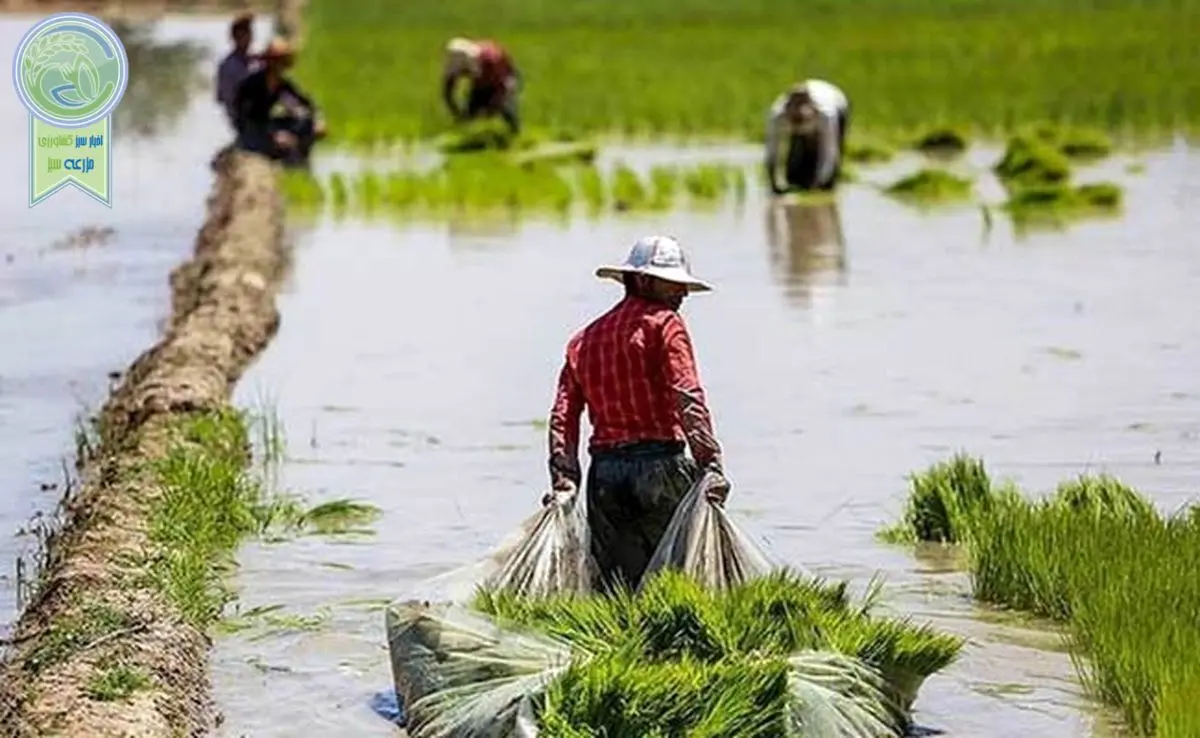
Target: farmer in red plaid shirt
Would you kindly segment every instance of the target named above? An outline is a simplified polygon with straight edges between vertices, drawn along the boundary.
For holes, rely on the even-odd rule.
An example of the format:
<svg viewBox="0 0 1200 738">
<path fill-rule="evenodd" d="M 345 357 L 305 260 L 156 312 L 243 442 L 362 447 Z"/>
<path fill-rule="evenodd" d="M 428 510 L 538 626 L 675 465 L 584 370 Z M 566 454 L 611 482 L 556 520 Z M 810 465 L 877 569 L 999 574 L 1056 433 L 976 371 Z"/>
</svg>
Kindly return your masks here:
<svg viewBox="0 0 1200 738">
<path fill-rule="evenodd" d="M 716 471 L 720 480 L 709 497 L 721 504 L 730 489 L 722 470 L 721 453 L 698 374 L 690 334 L 678 311 L 686 294 L 713 289 L 692 275 L 681 245 L 671 237 L 653 236 L 637 240 L 623 265 L 599 267 L 595 275 L 623 282 L 626 295 L 615 306 L 574 335 L 568 343 L 549 423 L 549 468 L 553 490 L 560 495 L 573 495 L 582 481 L 579 454 L 580 419 L 586 405 L 593 431 L 588 446 L 591 462 L 587 477 L 588 517 L 601 586 L 607 588 L 621 581 L 636 587 L 679 502 L 704 471 Z"/>
</svg>

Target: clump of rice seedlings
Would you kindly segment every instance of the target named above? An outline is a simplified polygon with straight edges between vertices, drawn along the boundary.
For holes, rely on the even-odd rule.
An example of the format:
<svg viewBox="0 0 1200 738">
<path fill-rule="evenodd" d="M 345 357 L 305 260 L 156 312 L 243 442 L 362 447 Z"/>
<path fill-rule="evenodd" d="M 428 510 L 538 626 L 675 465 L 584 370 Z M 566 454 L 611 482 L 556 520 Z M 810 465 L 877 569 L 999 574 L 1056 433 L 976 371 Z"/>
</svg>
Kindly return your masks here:
<svg viewBox="0 0 1200 738">
<path fill-rule="evenodd" d="M 287 169 L 281 172 L 279 177 L 280 191 L 289 206 L 308 209 L 318 208 L 324 204 L 326 197 L 320 182 L 307 171 Z"/>
<path fill-rule="evenodd" d="M 589 215 L 598 215 L 603 209 L 606 203 L 605 184 L 598 170 L 590 167 L 579 169 L 577 183 Z"/>
<path fill-rule="evenodd" d="M 652 193 L 650 203 L 650 208 L 664 210 L 672 205 L 679 188 L 679 173 L 676 168 L 663 166 L 655 166 L 650 171 L 650 181 Z"/>
<path fill-rule="evenodd" d="M 612 180 L 612 197 L 615 209 L 619 211 L 642 209 L 648 201 L 648 193 L 643 183 L 634 171 L 624 164 L 619 164 L 613 169 Z"/>
<path fill-rule="evenodd" d="M 1111 516 L 1152 517 L 1157 514 L 1153 505 L 1133 489 L 1114 477 L 1104 474 L 1096 476 L 1082 475 L 1059 485 L 1053 498 L 1053 504 L 1063 505 L 1077 512 L 1084 512 L 1095 515 Z"/>
<path fill-rule="evenodd" d="M 1066 156 L 1075 159 L 1088 160 L 1102 158 L 1110 154 L 1113 148 L 1112 139 L 1104 131 L 1092 128 L 1075 126 L 1061 126 L 1050 124 L 1040 124 L 1032 127 L 1032 135 L 1055 146 Z"/>
<path fill-rule="evenodd" d="M 1071 172 L 1069 159 L 1054 144 L 1034 135 L 1022 134 L 1010 138 L 1002 159 L 994 166 L 993 170 L 999 178 L 1007 184 L 1021 187 L 1051 185 L 1064 183 L 1069 179 Z"/>
<path fill-rule="evenodd" d="M 382 515 L 382 511 L 376 506 L 347 499 L 339 499 L 319 504 L 305 511 L 298 521 L 298 525 L 314 532 L 324 534 L 345 532 L 361 528 L 375 521 Z"/>
<path fill-rule="evenodd" d="M 349 190 L 346 182 L 346 178 L 340 173 L 335 173 L 330 177 L 329 184 L 329 202 L 335 209 L 340 210 L 345 208 L 349 199 Z"/>
<path fill-rule="evenodd" d="M 960 452 L 947 461 L 935 463 L 924 471 L 910 476 L 910 490 L 900 524 L 881 533 L 883 539 L 895 542 L 911 542 L 962 543 L 970 539 L 981 512 L 997 505 L 998 501 L 1012 496 L 1012 491 L 996 492 L 982 460 Z"/>
<path fill-rule="evenodd" d="M 899 180 L 886 188 L 885 192 L 899 198 L 927 204 L 965 200 L 970 198 L 973 189 L 971 181 L 944 170 L 926 168 Z"/>
<path fill-rule="evenodd" d="M 1192 507 L 1168 518 L 1160 516 L 1149 501 L 1116 479 L 1104 475 L 1082 477 L 1062 483 L 1051 496 L 1037 500 L 1015 497 L 1002 504 L 975 505 L 968 544 L 973 591 L 978 599 L 1062 622 L 1077 671 L 1089 693 L 1119 709 L 1133 733 L 1141 735 L 1191 735 L 1200 723 L 1200 705 L 1193 699 L 1200 680 L 1200 630 L 1194 626 L 1200 616 L 1200 579 L 1194 575 L 1200 565 L 1200 517 Z"/>
<path fill-rule="evenodd" d="M 856 138 L 847 142 L 845 154 L 846 161 L 863 164 L 883 163 L 891 160 L 895 153 L 893 149 L 879 141 L 871 139 L 860 140 Z"/>
<path fill-rule="evenodd" d="M 739 738 L 773 738 L 787 734 L 785 726 L 790 693 L 789 666 L 785 659 L 761 659 L 753 663 L 739 662 L 708 664 L 687 658 L 665 663 L 645 663 L 628 657 L 614 656 L 571 668 L 548 689 L 541 721 L 546 735 L 555 738 L 586 736 L 662 736 L 679 735 Z"/>
<path fill-rule="evenodd" d="M 879 683 L 861 685 L 867 712 L 877 717 L 892 735 L 898 735 L 905 722 L 907 709 L 924 679 L 954 661 L 963 641 L 901 620 L 878 618 L 849 602 L 845 582 L 831 583 L 782 570 L 721 592 L 711 592 L 683 573 L 667 571 L 652 578 L 637 594 L 625 588 L 608 595 L 523 598 L 504 592 L 480 590 L 471 605 L 509 628 L 538 630 L 563 640 L 592 657 L 577 664 L 549 690 L 542 721 L 552 735 L 792 735 L 780 729 L 796 706 L 797 694 L 819 677 L 789 660 L 830 653 Z M 731 673 L 744 687 L 721 686 Z M 853 690 L 851 685 L 843 684 L 832 691 Z"/>
<path fill-rule="evenodd" d="M 1116 214 L 1121 210 L 1124 195 L 1118 185 L 1111 183 L 1093 183 L 1075 186 L 1059 183 L 1014 188 L 1003 206 L 1018 224 L 1023 225 L 1041 222 L 1055 224 L 1087 216 Z"/>
<path fill-rule="evenodd" d="M 963 132 L 949 127 L 937 127 L 928 130 L 917 137 L 913 143 L 913 148 L 926 154 L 946 156 L 959 154 L 966 150 L 968 143 L 968 138 Z"/>
<path fill-rule="evenodd" d="M 694 202 L 714 202 L 725 194 L 730 184 L 730 178 L 731 167 L 719 165 L 701 165 L 686 172 L 683 179 L 684 187 Z"/>
</svg>

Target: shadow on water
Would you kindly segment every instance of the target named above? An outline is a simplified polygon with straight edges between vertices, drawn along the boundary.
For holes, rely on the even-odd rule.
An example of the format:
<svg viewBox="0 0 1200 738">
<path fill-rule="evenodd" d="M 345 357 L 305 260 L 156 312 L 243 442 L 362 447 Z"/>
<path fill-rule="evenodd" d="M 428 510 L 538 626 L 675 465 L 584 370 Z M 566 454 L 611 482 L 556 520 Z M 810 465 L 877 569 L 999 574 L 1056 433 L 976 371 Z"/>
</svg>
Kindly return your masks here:
<svg viewBox="0 0 1200 738">
<path fill-rule="evenodd" d="M 124 44 L 130 65 L 128 88 L 114 116 L 114 127 L 117 135 L 141 138 L 160 136 L 172 132 L 187 112 L 190 100 L 201 90 L 209 86 L 209 70 L 200 67 L 210 54 L 206 45 L 190 39 L 165 42 L 155 38 L 154 23 L 121 21 L 111 21 L 111 26 Z"/>
</svg>

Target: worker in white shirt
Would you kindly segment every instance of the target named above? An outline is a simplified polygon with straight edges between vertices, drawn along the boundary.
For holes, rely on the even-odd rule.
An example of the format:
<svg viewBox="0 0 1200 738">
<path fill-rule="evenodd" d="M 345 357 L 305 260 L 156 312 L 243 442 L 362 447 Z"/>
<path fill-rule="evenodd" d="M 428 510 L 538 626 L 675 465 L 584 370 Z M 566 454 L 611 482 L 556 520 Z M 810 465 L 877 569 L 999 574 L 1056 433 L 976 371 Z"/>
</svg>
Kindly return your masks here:
<svg viewBox="0 0 1200 738">
<path fill-rule="evenodd" d="M 768 180 L 773 194 L 782 194 L 790 190 L 832 190 L 840 172 L 846 132 L 849 122 L 849 101 L 845 94 L 833 84 L 818 79 L 811 79 L 794 86 L 772 104 L 767 121 L 765 166 Z M 780 148 L 786 137 L 788 141 L 788 151 L 784 169 L 786 187 L 780 187 L 777 174 Z"/>
</svg>

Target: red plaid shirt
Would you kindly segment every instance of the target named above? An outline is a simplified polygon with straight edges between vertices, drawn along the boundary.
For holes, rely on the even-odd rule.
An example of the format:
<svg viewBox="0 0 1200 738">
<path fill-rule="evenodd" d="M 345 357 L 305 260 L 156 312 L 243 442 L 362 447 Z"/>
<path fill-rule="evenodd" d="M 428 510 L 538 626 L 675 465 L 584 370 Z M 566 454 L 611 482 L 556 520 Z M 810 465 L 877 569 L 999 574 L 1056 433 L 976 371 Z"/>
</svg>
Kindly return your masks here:
<svg viewBox="0 0 1200 738">
<path fill-rule="evenodd" d="M 610 310 L 574 335 L 568 343 L 549 423 L 549 463 L 552 482 L 557 489 L 567 480 L 579 486 L 581 474 L 578 453 L 581 414 L 586 406 L 593 431 L 589 444 L 589 452 L 640 441 L 686 441 L 699 465 L 720 467 L 720 452 L 695 361 L 690 335 L 681 316 L 667 306 L 637 297 L 627 296 Z"/>
</svg>

